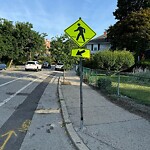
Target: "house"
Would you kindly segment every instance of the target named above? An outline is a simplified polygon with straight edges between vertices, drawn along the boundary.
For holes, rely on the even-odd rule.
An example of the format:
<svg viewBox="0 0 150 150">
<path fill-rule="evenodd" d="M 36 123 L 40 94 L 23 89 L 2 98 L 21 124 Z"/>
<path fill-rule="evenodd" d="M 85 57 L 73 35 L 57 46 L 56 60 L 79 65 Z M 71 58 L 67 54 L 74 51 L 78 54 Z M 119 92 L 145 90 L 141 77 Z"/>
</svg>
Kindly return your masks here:
<svg viewBox="0 0 150 150">
<path fill-rule="evenodd" d="M 49 49 L 50 47 L 50 41 L 47 39 L 45 39 L 45 45 L 46 49 Z"/>
<path fill-rule="evenodd" d="M 91 52 L 91 54 L 93 54 L 99 51 L 105 50 L 106 49 L 110 49 L 111 47 L 111 45 L 107 37 L 107 33 L 105 31 L 104 34 L 95 38 L 91 40 L 86 44 L 86 48 L 90 50 Z"/>
<path fill-rule="evenodd" d="M 45 55 L 50 56 L 50 50 L 49 52 L 50 46 L 50 41 L 47 39 L 45 39 L 45 46 L 46 50 Z"/>
</svg>

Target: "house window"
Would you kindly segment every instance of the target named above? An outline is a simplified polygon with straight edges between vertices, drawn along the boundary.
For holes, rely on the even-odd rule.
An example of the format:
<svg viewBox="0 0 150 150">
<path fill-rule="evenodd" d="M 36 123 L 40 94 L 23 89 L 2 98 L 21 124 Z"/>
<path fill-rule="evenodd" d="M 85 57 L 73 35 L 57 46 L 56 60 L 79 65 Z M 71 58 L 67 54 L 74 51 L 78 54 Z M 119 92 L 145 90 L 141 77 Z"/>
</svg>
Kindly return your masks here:
<svg viewBox="0 0 150 150">
<path fill-rule="evenodd" d="M 107 44 L 101 44 L 100 47 L 101 50 L 109 49 L 110 47 L 110 43 L 109 45 Z"/>
<path fill-rule="evenodd" d="M 98 44 L 98 50 L 100 50 L 100 44 Z"/>
<path fill-rule="evenodd" d="M 87 45 L 86 47 L 87 49 L 92 50 L 92 45 Z"/>
<path fill-rule="evenodd" d="M 98 51 L 98 45 L 96 44 L 93 45 L 93 50 L 96 51 Z"/>
</svg>

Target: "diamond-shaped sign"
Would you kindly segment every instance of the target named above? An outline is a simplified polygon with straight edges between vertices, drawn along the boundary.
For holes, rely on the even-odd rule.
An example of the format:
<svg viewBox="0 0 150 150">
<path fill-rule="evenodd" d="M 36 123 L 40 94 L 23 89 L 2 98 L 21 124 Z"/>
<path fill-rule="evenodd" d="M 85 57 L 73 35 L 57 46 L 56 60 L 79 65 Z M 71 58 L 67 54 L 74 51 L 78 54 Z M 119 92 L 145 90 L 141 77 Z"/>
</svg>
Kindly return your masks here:
<svg viewBox="0 0 150 150">
<path fill-rule="evenodd" d="M 82 19 L 80 19 L 78 20 L 66 29 L 64 30 L 67 35 L 80 47 L 84 46 L 87 42 L 91 40 L 96 34 Z"/>
</svg>

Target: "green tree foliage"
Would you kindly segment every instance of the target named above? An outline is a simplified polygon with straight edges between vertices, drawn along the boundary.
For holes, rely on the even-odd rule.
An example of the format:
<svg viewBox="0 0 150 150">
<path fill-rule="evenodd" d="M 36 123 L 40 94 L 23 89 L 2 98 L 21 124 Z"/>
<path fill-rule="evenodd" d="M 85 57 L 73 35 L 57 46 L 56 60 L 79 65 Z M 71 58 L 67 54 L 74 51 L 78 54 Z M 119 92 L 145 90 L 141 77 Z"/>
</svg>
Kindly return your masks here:
<svg viewBox="0 0 150 150">
<path fill-rule="evenodd" d="M 148 0 L 118 0 L 117 7 L 118 7 L 113 14 L 114 14 L 114 15 L 117 20 L 121 20 L 127 17 L 130 13 L 140 11 L 138 10 L 149 8 L 150 6 L 150 1 Z"/>
<path fill-rule="evenodd" d="M 97 65 L 97 69 L 104 69 L 108 71 L 121 71 L 126 69 L 132 66 L 133 64 L 134 66 L 134 58 L 131 52 L 123 50 L 124 51 L 114 51 L 107 50 L 99 52 L 95 54 L 94 54 L 93 58 L 96 65 Z"/>
<path fill-rule="evenodd" d="M 93 69 L 97 69 L 98 63 L 97 65 L 97 61 L 95 61 L 93 55 L 92 56 L 91 54 L 90 59 L 83 59 L 83 66 L 89 68 Z"/>
<path fill-rule="evenodd" d="M 115 61 L 114 66 L 111 67 L 115 69 L 113 70 L 121 71 L 126 69 L 134 65 L 135 61 L 134 62 L 134 57 L 132 53 L 128 51 L 122 50 L 124 51 L 116 51 L 112 52 L 114 55 Z"/>
<path fill-rule="evenodd" d="M 43 52 L 45 50 L 44 43 L 44 39 L 45 35 L 40 34 L 32 29 L 33 27 L 33 25 L 27 22 L 28 23 L 24 23 L 18 22 L 13 25 L 13 22 L 1 18 L 0 21 L 0 59 L 3 58 L 5 58 L 5 60 L 10 61 L 10 66 L 13 60 L 17 61 L 21 61 L 21 60 L 24 56 L 24 61 L 25 61 L 32 58 L 29 58 L 30 55 L 33 54 L 33 56 L 37 53 L 39 54 Z"/>
<path fill-rule="evenodd" d="M 54 61 L 58 62 L 59 61 L 63 63 L 65 68 L 66 69 L 70 69 L 72 66 L 77 60 L 77 58 L 76 57 L 72 57 L 71 54 L 71 50 L 77 46 L 73 43 L 73 41 L 69 39 L 67 35 L 61 35 L 60 37 L 56 37 L 52 39 L 51 43 L 51 47 L 50 49 L 51 55 Z"/>
<path fill-rule="evenodd" d="M 138 55 L 144 52 L 150 45 L 150 8 L 146 9 L 143 9 L 137 12 L 134 12 L 127 16 L 124 20 L 120 21 L 118 21 L 115 25 L 110 27 L 108 31 L 108 38 L 110 38 L 114 49 L 117 48 L 121 49 L 125 48 L 132 51 L 137 53 L 137 55 Z"/>
<path fill-rule="evenodd" d="M 108 32 L 108 37 L 110 40 L 112 45 L 112 49 L 124 49 L 124 48 L 133 52 L 135 52 L 136 59 L 137 61 L 138 56 L 142 55 L 144 51 L 150 47 L 150 1 L 148 0 L 118 0 L 117 7 L 118 7 L 114 13 L 113 13 L 115 17 L 118 21 L 112 26 L 109 27 Z"/>
<path fill-rule="evenodd" d="M 20 53 L 20 57 L 24 57 L 25 55 L 26 59 L 32 59 L 32 55 L 36 54 L 37 53 L 41 53 L 45 50 L 44 43 L 44 36 L 39 34 L 39 33 L 33 30 L 32 31 L 33 26 L 32 24 L 27 22 L 28 23 L 17 22 L 15 25 L 15 29 L 14 33 L 15 32 L 14 36 L 17 41 L 16 46 L 19 49 Z"/>
<path fill-rule="evenodd" d="M 0 51 L 1 58 L 4 57 L 5 57 L 5 62 L 7 58 L 8 61 L 10 61 L 9 64 L 9 68 L 12 63 L 13 61 L 13 59 L 17 59 L 18 57 L 19 52 L 18 49 L 15 48 L 17 40 L 16 42 L 16 40 L 14 36 L 13 37 L 14 33 L 14 29 L 13 22 L 11 21 L 9 21 L 5 19 L 0 19 L 0 31 L 1 43 L 0 41 L 1 45 L 0 44 L 1 53 Z"/>
<path fill-rule="evenodd" d="M 13 26 L 12 22 L 5 19 L 0 19 L 0 58 L 2 58 L 2 56 L 8 56 L 6 55 L 13 56 L 14 54 L 13 50 L 12 52 L 13 48 L 13 44 L 14 40 L 13 33 Z"/>
</svg>

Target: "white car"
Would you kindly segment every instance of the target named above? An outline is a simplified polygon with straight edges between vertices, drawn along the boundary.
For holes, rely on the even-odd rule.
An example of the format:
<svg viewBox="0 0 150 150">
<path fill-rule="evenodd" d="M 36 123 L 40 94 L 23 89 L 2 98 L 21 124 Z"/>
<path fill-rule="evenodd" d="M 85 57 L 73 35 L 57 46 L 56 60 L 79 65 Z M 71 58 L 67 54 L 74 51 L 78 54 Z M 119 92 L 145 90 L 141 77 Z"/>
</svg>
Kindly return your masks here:
<svg viewBox="0 0 150 150">
<path fill-rule="evenodd" d="M 58 71 L 63 71 L 64 69 L 64 65 L 61 63 L 57 63 L 55 66 L 55 70 Z"/>
<path fill-rule="evenodd" d="M 25 65 L 25 69 L 26 71 L 29 70 L 33 70 L 37 71 L 40 70 L 41 72 L 42 68 L 42 65 L 38 63 L 40 62 L 36 61 L 27 61 Z"/>
</svg>

